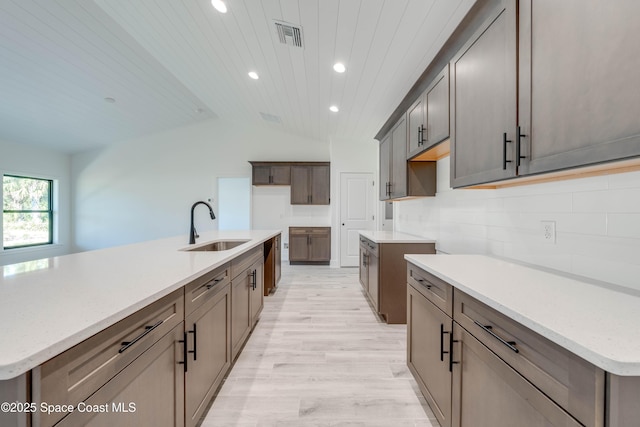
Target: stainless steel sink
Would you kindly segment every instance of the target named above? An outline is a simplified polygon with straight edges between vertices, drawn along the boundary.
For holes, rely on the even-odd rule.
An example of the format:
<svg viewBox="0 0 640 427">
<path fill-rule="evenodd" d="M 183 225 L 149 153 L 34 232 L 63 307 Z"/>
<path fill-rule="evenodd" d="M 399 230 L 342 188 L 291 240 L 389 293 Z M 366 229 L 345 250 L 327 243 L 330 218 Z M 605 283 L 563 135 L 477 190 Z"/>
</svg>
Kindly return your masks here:
<svg viewBox="0 0 640 427">
<path fill-rule="evenodd" d="M 236 241 L 220 241 L 212 242 L 196 246 L 183 249 L 183 250 L 188 251 L 223 251 L 231 249 L 243 244 L 250 240 L 238 240 Z"/>
</svg>

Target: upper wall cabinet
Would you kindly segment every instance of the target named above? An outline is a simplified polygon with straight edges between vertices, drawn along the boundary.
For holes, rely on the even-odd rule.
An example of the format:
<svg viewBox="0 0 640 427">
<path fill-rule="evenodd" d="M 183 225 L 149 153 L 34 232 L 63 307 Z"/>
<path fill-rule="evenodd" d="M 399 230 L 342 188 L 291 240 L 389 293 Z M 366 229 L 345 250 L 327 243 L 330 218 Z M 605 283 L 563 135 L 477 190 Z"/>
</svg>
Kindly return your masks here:
<svg viewBox="0 0 640 427">
<path fill-rule="evenodd" d="M 552 171 L 631 157 L 640 156 L 640 86 L 637 82 L 640 59 L 639 29 L 636 17 L 640 15 L 640 2 L 630 0 L 609 2 L 576 0 L 561 1 L 545 0 L 519 0 L 519 116 L 521 157 L 517 173 L 521 175 Z"/>
<path fill-rule="evenodd" d="M 516 173 L 516 164 L 513 159 L 516 124 L 517 93 L 516 72 L 517 62 L 516 47 L 516 3 L 512 0 L 503 0 L 500 6 L 469 40 L 451 60 L 451 182 L 453 187 L 457 187 L 489 182 L 514 177 Z"/>
<path fill-rule="evenodd" d="M 640 47 L 636 21 L 631 18 L 640 12 L 640 3 L 628 0 L 604 4 L 595 0 L 582 1 L 521 0 L 501 2 L 501 7 L 488 19 L 451 60 L 451 171 L 453 188 L 488 183 L 515 177 L 558 171 L 640 156 L 640 122 L 637 117 L 640 106 L 640 86 L 633 83 L 640 68 Z"/>
<path fill-rule="evenodd" d="M 318 164 L 294 165 L 291 166 L 291 205 L 326 205 L 330 204 L 330 167 L 329 163 L 316 163 Z"/>
<path fill-rule="evenodd" d="M 403 115 L 382 140 L 380 144 L 380 178 L 379 182 L 380 190 L 380 200 L 386 200 L 399 199 L 407 197 L 428 196 L 436 195 L 436 163 L 428 161 L 412 162 L 407 162 L 407 115 Z"/>
<path fill-rule="evenodd" d="M 420 96 L 410 108 L 407 113 L 408 127 L 407 158 L 410 159 L 448 138 L 450 133 L 449 108 L 449 68 L 448 64 L 431 83 L 424 93 Z"/>
<path fill-rule="evenodd" d="M 291 185 L 290 170 L 290 166 L 288 163 L 272 162 L 250 162 L 252 165 L 252 185 Z"/>
</svg>

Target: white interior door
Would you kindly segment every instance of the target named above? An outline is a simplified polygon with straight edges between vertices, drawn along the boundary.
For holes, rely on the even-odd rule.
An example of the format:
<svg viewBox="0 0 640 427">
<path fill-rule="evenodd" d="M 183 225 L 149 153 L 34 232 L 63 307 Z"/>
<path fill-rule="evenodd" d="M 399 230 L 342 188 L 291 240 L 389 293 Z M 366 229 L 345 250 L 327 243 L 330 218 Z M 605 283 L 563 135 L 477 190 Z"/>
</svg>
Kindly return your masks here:
<svg viewBox="0 0 640 427">
<path fill-rule="evenodd" d="M 340 262 L 341 267 L 359 266 L 359 230 L 373 230 L 375 221 L 373 202 L 373 174 L 369 173 L 341 173 L 340 194 Z"/>
</svg>

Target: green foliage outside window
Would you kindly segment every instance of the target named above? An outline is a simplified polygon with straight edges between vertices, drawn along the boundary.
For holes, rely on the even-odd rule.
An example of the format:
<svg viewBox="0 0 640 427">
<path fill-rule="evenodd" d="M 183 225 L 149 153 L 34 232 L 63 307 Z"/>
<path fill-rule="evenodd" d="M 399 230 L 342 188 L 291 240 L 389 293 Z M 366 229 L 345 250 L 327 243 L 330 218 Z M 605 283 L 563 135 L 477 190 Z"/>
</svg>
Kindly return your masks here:
<svg viewBox="0 0 640 427">
<path fill-rule="evenodd" d="M 5 175 L 3 175 L 3 245 L 5 249 L 46 244 L 51 244 L 53 235 L 52 228 L 53 213 L 52 208 L 52 190 L 53 184 L 51 180 Z"/>
</svg>

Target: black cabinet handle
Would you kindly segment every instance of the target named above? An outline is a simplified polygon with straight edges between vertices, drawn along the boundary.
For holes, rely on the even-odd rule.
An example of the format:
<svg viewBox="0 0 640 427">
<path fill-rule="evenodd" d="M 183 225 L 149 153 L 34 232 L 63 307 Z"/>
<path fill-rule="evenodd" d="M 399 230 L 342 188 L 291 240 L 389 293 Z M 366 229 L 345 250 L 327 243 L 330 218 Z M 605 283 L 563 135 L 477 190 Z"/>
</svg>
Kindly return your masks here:
<svg viewBox="0 0 640 427">
<path fill-rule="evenodd" d="M 519 353 L 519 350 L 514 346 L 518 344 L 514 341 L 507 341 L 492 331 L 492 326 L 488 325 L 484 325 L 475 320 L 474 319 L 474 323 L 499 341 L 510 349 L 516 353 Z"/>
<path fill-rule="evenodd" d="M 189 353 L 193 354 L 193 360 L 196 361 L 197 359 L 197 326 L 195 322 L 193 325 L 193 330 L 189 331 L 188 332 L 188 333 L 193 334 L 193 350 L 188 350 L 188 354 Z M 186 343 L 185 346 L 186 348 Z"/>
<path fill-rule="evenodd" d="M 453 337 L 453 329 L 449 335 L 449 372 L 452 372 L 453 364 L 459 364 L 460 362 L 453 361 L 454 356 L 453 349 L 453 344 L 458 342 L 458 340 L 454 340 Z"/>
<path fill-rule="evenodd" d="M 441 324 L 440 331 L 440 353 L 441 361 L 444 361 L 444 354 L 448 354 L 450 352 L 444 350 L 444 335 L 446 334 L 450 334 L 450 332 L 446 331 L 444 331 L 444 324 Z"/>
<path fill-rule="evenodd" d="M 145 326 L 145 331 L 139 335 L 131 341 L 126 341 L 121 343 L 122 347 L 119 349 L 119 353 L 122 353 L 132 346 L 137 342 L 153 331 L 155 329 L 163 323 L 162 319 L 155 324 L 151 326 Z"/>
<path fill-rule="evenodd" d="M 528 136 L 526 135 L 521 133 L 521 128 L 519 125 L 517 128 L 517 135 L 516 156 L 516 161 L 517 166 L 520 166 L 521 162 L 521 158 L 522 159 L 526 158 L 526 156 L 522 156 L 521 153 L 521 140 L 522 138 Z"/>
<path fill-rule="evenodd" d="M 205 285 L 207 287 L 207 291 L 208 290 L 212 289 L 215 285 L 224 280 L 224 278 L 218 278 L 214 280 Z"/>
<path fill-rule="evenodd" d="M 424 279 L 417 279 L 417 281 L 429 290 L 431 289 L 432 285 L 430 284 L 425 284 L 426 280 Z"/>
<path fill-rule="evenodd" d="M 252 283 L 254 292 L 257 287 L 257 271 L 255 268 L 252 273 Z"/>
<path fill-rule="evenodd" d="M 503 170 L 506 170 L 507 164 L 512 162 L 511 160 L 507 160 L 507 144 L 512 142 L 513 141 L 507 139 L 507 132 L 503 133 Z"/>
<path fill-rule="evenodd" d="M 183 332 L 183 340 L 179 340 L 178 342 L 183 344 L 183 361 L 179 361 L 178 364 L 183 364 L 184 366 L 184 372 L 186 373 L 188 369 L 188 363 L 187 358 L 188 354 L 187 345 L 187 332 Z"/>
</svg>

